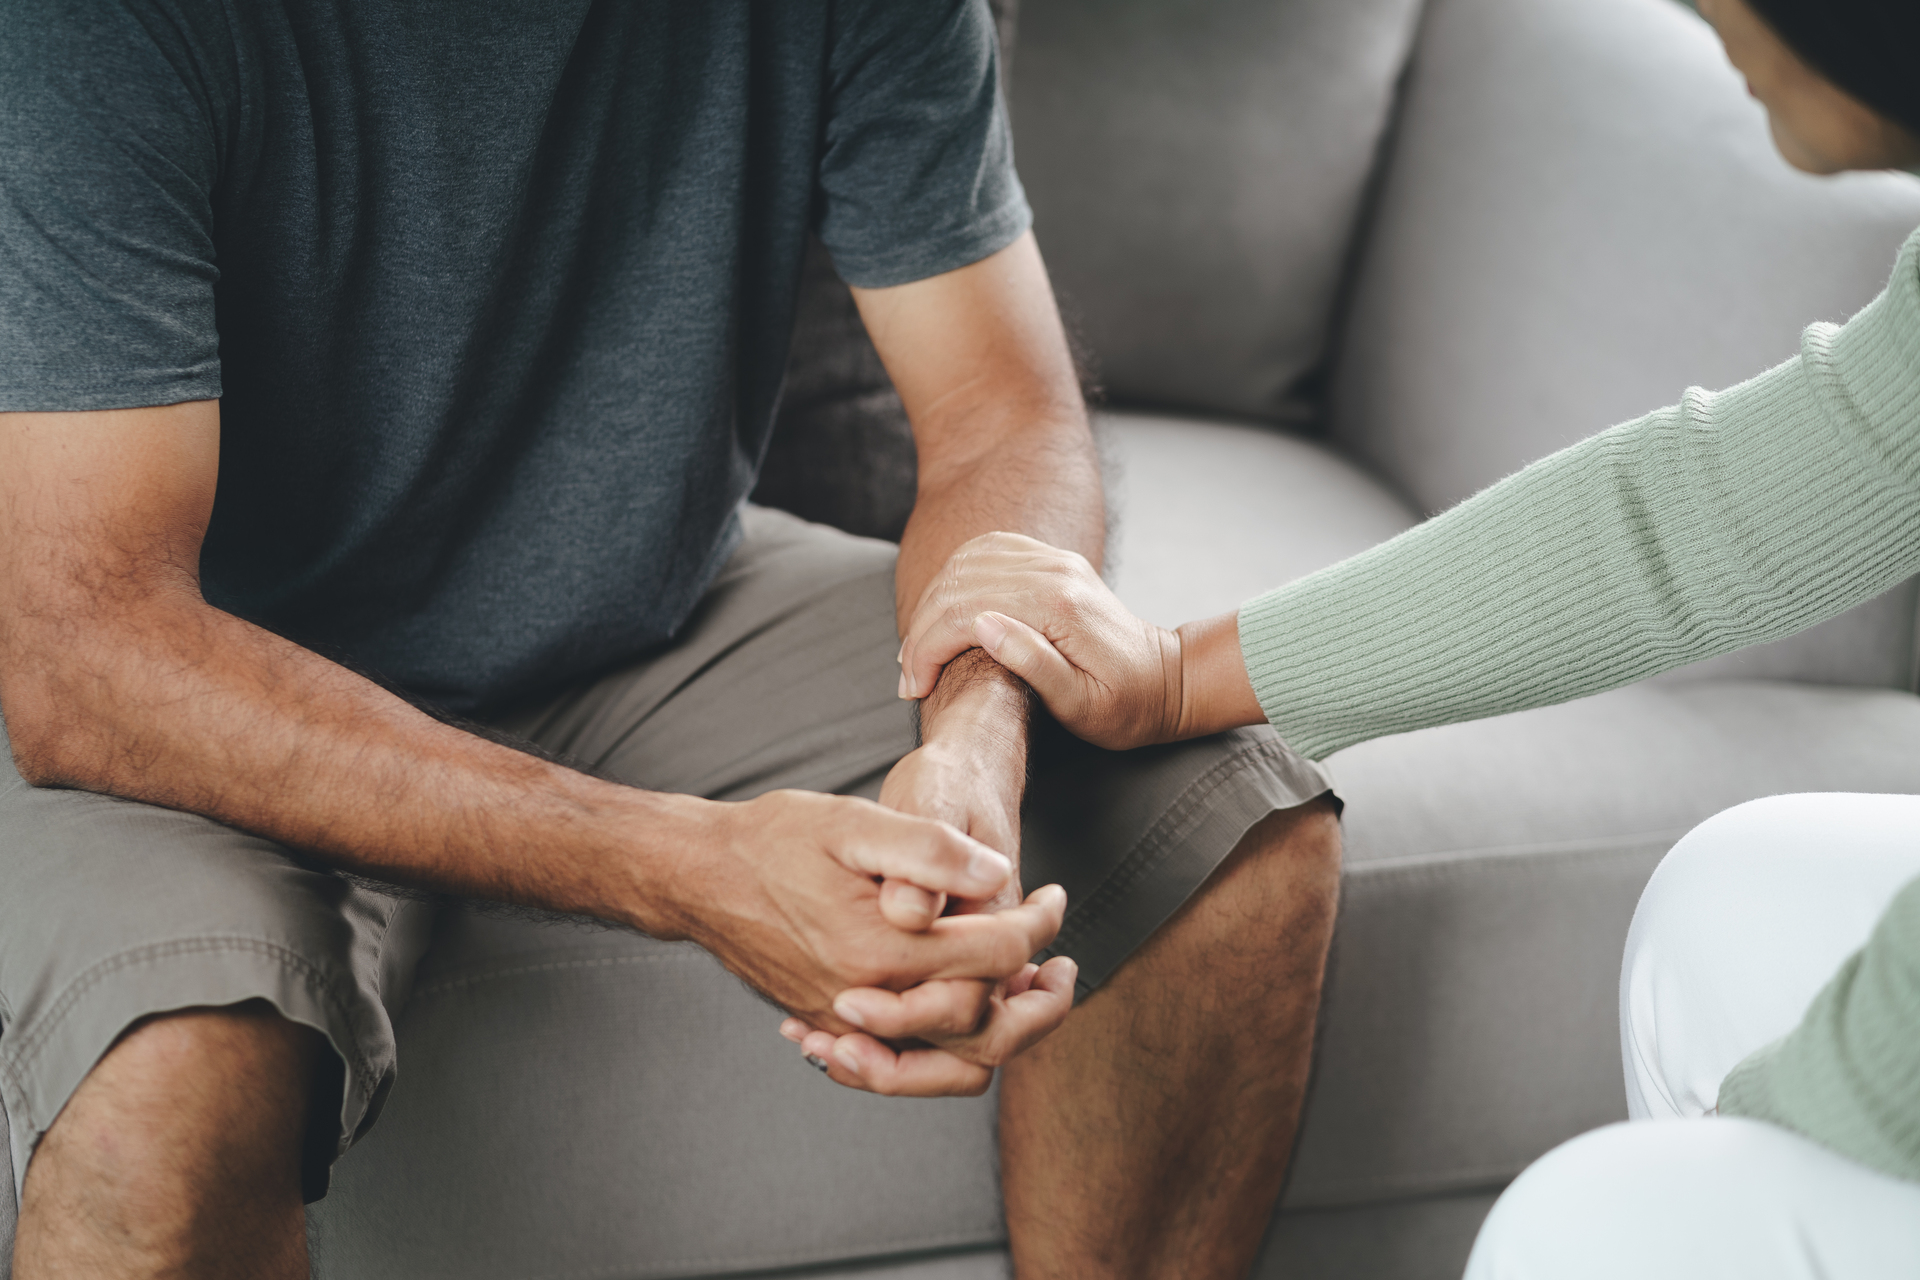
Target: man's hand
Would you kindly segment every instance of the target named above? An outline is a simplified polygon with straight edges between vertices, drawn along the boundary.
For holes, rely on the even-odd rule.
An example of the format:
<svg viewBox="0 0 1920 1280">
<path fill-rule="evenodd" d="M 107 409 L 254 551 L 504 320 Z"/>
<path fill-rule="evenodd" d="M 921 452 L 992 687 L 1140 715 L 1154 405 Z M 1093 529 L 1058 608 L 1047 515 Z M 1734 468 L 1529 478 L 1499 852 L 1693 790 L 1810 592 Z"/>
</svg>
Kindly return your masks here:
<svg viewBox="0 0 1920 1280">
<path fill-rule="evenodd" d="M 891 769 L 878 799 L 885 806 L 948 823 L 1018 863 L 1021 806 L 1024 797 L 1030 693 L 985 654 L 960 658 L 921 706 L 923 743 Z M 988 910 L 1012 905 L 1020 899 L 1017 876 L 995 897 L 956 904 L 962 910 Z"/>
<path fill-rule="evenodd" d="M 694 938 L 761 991 L 834 1031 L 853 1030 L 831 1007 L 843 988 L 902 989 L 930 979 L 985 985 L 1016 977 L 1059 929 L 1063 905 L 1049 897 L 1005 912 L 935 921 L 890 909 L 880 886 L 890 876 L 964 899 L 991 899 L 1013 877 L 1010 860 L 947 824 L 854 799 L 782 792 L 737 805 L 635 789 L 580 773 L 440 723 L 351 671 L 205 602 L 196 573 L 219 463 L 218 404 L 203 402 L 148 410 L 0 416 L 0 706 L 20 773 L 34 785 L 74 787 L 194 812 L 302 850 L 333 865 L 399 884 L 601 917 L 662 937 Z"/>
<path fill-rule="evenodd" d="M 1065 894 L 1043 892 L 995 913 L 927 918 L 922 912 L 891 909 L 882 882 L 909 883 L 953 899 L 988 900 L 1001 894 L 1013 875 L 1010 860 L 941 822 L 892 811 L 861 799 L 780 790 L 741 804 L 718 805 L 717 846 L 686 862 L 670 900 L 687 923 L 662 933 L 690 938 L 717 956 L 737 976 L 813 1026 L 844 1033 L 863 1025 L 836 1013 L 835 997 L 848 988 L 872 988 L 887 994 L 921 985 L 990 988 L 1018 976 L 1059 931 Z M 994 1027 L 995 1037 L 1016 1039 L 1046 1014 L 1023 1005 L 1007 1027 Z"/>
<path fill-rule="evenodd" d="M 934 979 L 902 991 L 870 986 L 841 992 L 832 1004 L 834 1022 L 792 1017 L 780 1029 L 838 1084 L 888 1095 L 977 1094 L 989 1087 L 995 1069 L 1057 1028 L 1071 1010 L 1077 967 L 1070 958 L 1056 957 L 1042 967 L 1027 963 L 1008 976 Z M 927 725 L 927 740 L 892 769 L 880 795 L 882 803 L 956 828 L 1017 858 L 1020 807 L 1024 785 L 1026 712 L 1024 692 L 1011 690 L 994 664 L 983 657 L 961 662 L 931 700 L 943 713 Z M 1009 913 L 1045 910 L 1056 934 L 1067 903 L 1059 886 L 1040 887 L 1021 904 L 1017 875 L 991 895 L 937 891 L 925 881 L 893 873 L 879 891 L 889 919 L 904 925 L 918 919 L 933 931 L 971 921 L 998 920 Z"/>
<path fill-rule="evenodd" d="M 903 628 L 940 565 L 968 538 L 992 528 L 1022 528 L 1099 557 L 1105 526 L 1098 464 L 1076 375 L 1037 246 L 1028 233 L 985 259 L 935 277 L 879 289 L 854 288 L 855 302 L 912 423 L 918 455 L 918 499 L 901 541 L 896 571 L 897 609 Z M 923 745 L 897 765 L 882 791 L 884 805 L 943 821 L 1017 859 L 1031 694 L 1003 668 L 980 658 L 955 662 L 921 705 Z M 836 1081 L 890 1092 L 985 1088 L 993 1067 L 1055 1026 L 1070 1006 L 1071 979 L 1059 985 L 1067 964 L 1055 962 L 1044 974 L 1012 973 L 1003 981 L 937 981 L 889 1010 L 888 1038 L 920 1037 L 954 1049 L 911 1050 L 904 1059 L 871 1038 L 855 1042 L 889 1062 L 870 1076 L 835 1064 Z M 890 916 L 947 922 L 1015 908 L 1013 894 L 949 901 L 936 887 L 894 878 L 880 892 Z M 794 1019 L 790 1038 L 805 1038 L 809 1029 Z"/>
<path fill-rule="evenodd" d="M 976 1000 L 965 983 L 928 983 L 900 994 L 880 989 L 849 990 L 833 1004 L 841 1021 L 864 1027 L 864 1032 L 837 1036 L 815 1029 L 799 1019 L 787 1019 L 780 1030 L 838 1084 L 887 1095 L 978 1095 L 990 1086 L 994 1070 L 1055 1029 L 1071 1010 L 1077 965 L 1068 957 L 1055 957 L 1042 966 L 1028 964 L 1008 982 L 987 990 Z M 1029 905 L 1051 895 L 1063 909 L 1066 895 L 1057 886 L 1047 886 L 1028 898 Z M 887 1041 L 910 1041 L 915 1038 L 932 1041 L 935 1047 L 892 1047 Z"/>
<path fill-rule="evenodd" d="M 863 1028 L 871 1034 L 832 1035 L 819 1020 L 790 1018 L 781 1029 L 840 1084 L 887 1094 L 976 1093 L 986 1090 L 994 1069 L 1056 1028 L 1071 1010 L 1075 965 L 1062 956 L 1042 968 L 1026 963 L 1015 973 L 983 980 L 937 979 L 900 993 L 874 988 L 844 992 L 832 1005 L 840 1027 Z M 922 710 L 926 741 L 891 770 L 880 796 L 882 804 L 945 823 L 1016 857 L 1024 782 L 1028 695 L 989 659 L 961 660 Z M 1046 907 L 1065 912 L 1066 894 L 1056 886 L 1043 887 L 1020 903 L 1017 875 L 992 895 L 948 894 L 906 877 L 889 878 L 880 890 L 884 911 L 901 924 L 918 918 L 934 929 L 966 920 L 999 919 L 1003 913 Z"/>
</svg>

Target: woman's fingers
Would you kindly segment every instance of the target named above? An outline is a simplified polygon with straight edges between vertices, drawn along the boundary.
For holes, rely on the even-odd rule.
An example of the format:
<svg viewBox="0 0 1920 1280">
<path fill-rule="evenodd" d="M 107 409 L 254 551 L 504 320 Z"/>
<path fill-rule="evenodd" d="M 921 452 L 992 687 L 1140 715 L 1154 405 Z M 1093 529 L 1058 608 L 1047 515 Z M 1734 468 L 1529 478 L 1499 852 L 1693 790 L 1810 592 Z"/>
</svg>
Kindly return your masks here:
<svg viewBox="0 0 1920 1280">
<path fill-rule="evenodd" d="M 970 631 L 981 648 L 1029 685 L 1055 715 L 1070 728 L 1082 717 L 1076 715 L 1084 701 L 1084 674 L 1041 633 L 1018 619 L 989 610 L 975 617 Z"/>
<path fill-rule="evenodd" d="M 930 590 L 908 625 L 900 654 L 901 670 L 900 697 L 909 698 L 924 697 L 930 692 L 946 663 L 979 644 L 973 633 L 973 621 L 983 610 L 1033 612 L 1036 606 L 1020 592 L 1004 589 L 984 589 L 953 592 Z"/>
</svg>

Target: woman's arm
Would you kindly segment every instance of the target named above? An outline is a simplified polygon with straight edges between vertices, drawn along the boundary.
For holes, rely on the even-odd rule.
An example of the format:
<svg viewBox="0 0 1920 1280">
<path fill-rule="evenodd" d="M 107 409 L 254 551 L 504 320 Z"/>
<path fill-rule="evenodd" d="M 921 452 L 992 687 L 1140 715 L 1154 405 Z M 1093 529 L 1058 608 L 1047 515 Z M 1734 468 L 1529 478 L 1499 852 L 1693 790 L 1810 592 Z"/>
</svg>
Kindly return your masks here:
<svg viewBox="0 0 1920 1280">
<path fill-rule="evenodd" d="M 1920 265 L 1914 239 L 1904 247 L 1890 287 L 1844 327 L 1810 326 L 1800 356 L 1726 392 L 1689 391 L 1680 404 L 1610 430 L 1541 461 L 1396 539 L 1245 604 L 1236 631 L 1244 671 L 1217 660 L 1225 635 L 1221 620 L 1165 632 L 1134 620 L 1086 569 L 1025 546 L 970 544 L 957 555 L 916 617 L 902 655 L 905 687 L 920 685 L 948 654 L 979 643 L 1027 677 L 1065 725 L 1110 747 L 1225 728 L 1245 706 L 1241 681 L 1294 749 L 1315 758 L 1367 738 L 1578 698 L 1735 648 L 1789 635 L 1872 597 L 1920 569 Z M 969 567 L 990 552 L 1030 557 L 1024 575 L 974 575 Z"/>
</svg>

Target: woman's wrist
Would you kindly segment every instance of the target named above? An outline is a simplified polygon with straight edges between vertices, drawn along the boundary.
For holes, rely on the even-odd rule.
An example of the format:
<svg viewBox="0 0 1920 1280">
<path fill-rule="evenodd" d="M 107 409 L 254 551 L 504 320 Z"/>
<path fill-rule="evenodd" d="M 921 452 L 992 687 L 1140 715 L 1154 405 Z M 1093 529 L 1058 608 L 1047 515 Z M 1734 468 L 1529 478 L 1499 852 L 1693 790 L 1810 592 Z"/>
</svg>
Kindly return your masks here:
<svg viewBox="0 0 1920 1280">
<path fill-rule="evenodd" d="M 1179 655 L 1180 685 L 1178 727 L 1174 738 L 1181 740 L 1209 735 L 1239 727 L 1267 722 L 1251 683 L 1240 648 L 1237 611 L 1185 624 L 1176 629 Z"/>
</svg>

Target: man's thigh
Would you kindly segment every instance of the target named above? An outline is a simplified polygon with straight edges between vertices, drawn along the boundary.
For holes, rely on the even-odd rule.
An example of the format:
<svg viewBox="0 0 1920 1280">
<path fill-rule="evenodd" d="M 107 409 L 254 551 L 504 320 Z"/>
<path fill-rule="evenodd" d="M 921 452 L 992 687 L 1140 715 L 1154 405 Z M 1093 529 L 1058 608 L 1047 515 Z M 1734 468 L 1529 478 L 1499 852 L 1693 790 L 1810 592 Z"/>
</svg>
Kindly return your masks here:
<svg viewBox="0 0 1920 1280">
<path fill-rule="evenodd" d="M 747 508 L 743 543 L 671 649 L 511 719 L 507 726 L 605 776 L 640 787 L 739 801 L 784 786 L 876 798 L 887 770 L 916 745 L 911 706 L 897 697 L 894 547 L 764 509 Z M 1020 862 L 1026 888 L 1060 882 L 1071 898 L 1067 921 L 1055 950 L 1079 961 L 1083 993 L 1097 986 L 1201 885 L 1252 826 L 1273 811 L 1304 803 L 1330 789 L 1320 768 L 1291 752 L 1269 729 L 1245 730 L 1195 742 L 1122 753 L 1091 748 L 1045 722 L 1035 729 Z"/>
<path fill-rule="evenodd" d="M 426 932 L 425 907 L 376 892 L 298 861 L 273 844 L 196 816 L 87 792 L 33 789 L 15 771 L 0 725 L 0 1040 L 0 1101 L 6 1113 L 14 1185 L 0 1187 L 0 1195 L 16 1196 L 35 1145 L 91 1068 L 132 1024 L 157 1013 L 267 999 L 284 1016 L 322 1031 L 338 1054 L 340 1068 L 322 1074 L 339 1096 L 338 1108 L 322 1107 L 308 1145 L 305 1175 L 309 1198 L 324 1190 L 327 1166 L 369 1124 L 394 1075 L 391 1005 L 397 1008 Z"/>
</svg>

